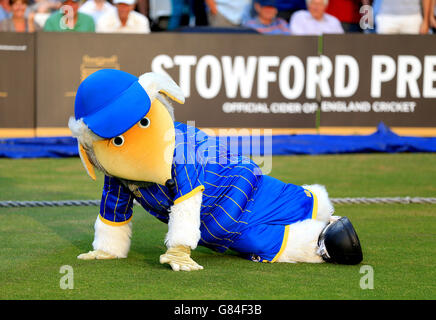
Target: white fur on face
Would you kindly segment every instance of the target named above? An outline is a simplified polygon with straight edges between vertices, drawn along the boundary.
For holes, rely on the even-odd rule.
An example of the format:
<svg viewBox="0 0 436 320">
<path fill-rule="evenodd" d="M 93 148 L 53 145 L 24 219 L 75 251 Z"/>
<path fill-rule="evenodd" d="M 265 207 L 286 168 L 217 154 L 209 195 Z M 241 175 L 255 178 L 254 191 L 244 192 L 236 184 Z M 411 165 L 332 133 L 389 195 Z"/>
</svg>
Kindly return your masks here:
<svg viewBox="0 0 436 320">
<path fill-rule="evenodd" d="M 80 145 L 82 145 L 88 157 L 89 161 L 93 164 L 95 168 L 99 170 L 105 174 L 108 175 L 107 171 L 103 167 L 99 162 L 95 154 L 93 147 L 93 143 L 105 139 L 93 133 L 83 121 L 83 119 L 76 120 L 74 117 L 70 117 L 68 124 L 73 136 L 77 138 Z M 83 165 L 88 172 L 88 170 L 85 164 Z M 80 156 L 83 162 L 82 155 Z"/>
<path fill-rule="evenodd" d="M 77 138 L 80 144 L 87 149 L 92 149 L 93 143 L 96 141 L 103 140 L 103 138 L 93 133 L 83 121 L 83 119 L 78 119 L 77 121 L 74 117 L 70 117 L 69 119 L 68 126 L 72 133 L 72 136 Z"/>
</svg>

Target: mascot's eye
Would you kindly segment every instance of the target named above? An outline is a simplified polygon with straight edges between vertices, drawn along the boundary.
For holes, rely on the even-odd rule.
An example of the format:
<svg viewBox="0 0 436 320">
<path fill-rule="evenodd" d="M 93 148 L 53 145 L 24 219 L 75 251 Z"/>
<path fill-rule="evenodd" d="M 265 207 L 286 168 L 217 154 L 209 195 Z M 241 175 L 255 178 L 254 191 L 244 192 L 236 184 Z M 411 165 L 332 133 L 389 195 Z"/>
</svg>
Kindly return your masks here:
<svg viewBox="0 0 436 320">
<path fill-rule="evenodd" d="M 119 147 L 123 145 L 124 143 L 124 138 L 121 134 L 120 136 L 118 136 L 112 139 L 112 143 L 117 147 Z"/>
<path fill-rule="evenodd" d="M 149 127 L 150 123 L 150 120 L 146 117 L 144 117 L 144 118 L 140 120 L 139 125 L 141 128 L 145 128 Z"/>
</svg>

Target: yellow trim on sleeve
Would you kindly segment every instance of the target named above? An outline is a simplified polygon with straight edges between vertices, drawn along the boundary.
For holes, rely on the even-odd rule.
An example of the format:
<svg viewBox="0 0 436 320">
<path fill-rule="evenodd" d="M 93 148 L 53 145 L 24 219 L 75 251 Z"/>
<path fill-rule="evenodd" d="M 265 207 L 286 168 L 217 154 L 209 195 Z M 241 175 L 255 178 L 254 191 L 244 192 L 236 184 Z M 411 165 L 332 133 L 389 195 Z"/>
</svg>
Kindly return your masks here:
<svg viewBox="0 0 436 320">
<path fill-rule="evenodd" d="M 311 216 L 312 219 L 316 219 L 318 211 L 318 200 L 316 194 L 309 190 L 305 188 L 303 189 L 308 197 L 312 197 L 313 199 L 312 215 Z"/>
<path fill-rule="evenodd" d="M 180 203 L 185 200 L 188 199 L 193 196 L 197 193 L 201 191 L 204 191 L 205 187 L 202 185 L 195 188 L 188 193 L 184 195 L 179 198 L 177 198 L 174 202 L 174 204 L 176 204 Z"/>
<path fill-rule="evenodd" d="M 313 201 L 312 218 L 313 220 L 316 219 L 318 211 L 318 201 L 317 197 L 315 193 L 311 192 L 311 193 L 313 197 Z"/>
<path fill-rule="evenodd" d="M 111 226 L 121 226 L 126 224 L 130 222 L 133 216 L 133 215 L 127 220 L 126 221 L 116 222 L 108 220 L 104 218 L 100 215 L 99 216 L 100 220 L 104 223 Z"/>
<path fill-rule="evenodd" d="M 280 250 L 276 255 L 271 261 L 271 263 L 275 262 L 280 256 L 283 252 L 286 247 L 289 234 L 290 225 L 286 225 L 283 239 L 282 244 Z"/>
</svg>

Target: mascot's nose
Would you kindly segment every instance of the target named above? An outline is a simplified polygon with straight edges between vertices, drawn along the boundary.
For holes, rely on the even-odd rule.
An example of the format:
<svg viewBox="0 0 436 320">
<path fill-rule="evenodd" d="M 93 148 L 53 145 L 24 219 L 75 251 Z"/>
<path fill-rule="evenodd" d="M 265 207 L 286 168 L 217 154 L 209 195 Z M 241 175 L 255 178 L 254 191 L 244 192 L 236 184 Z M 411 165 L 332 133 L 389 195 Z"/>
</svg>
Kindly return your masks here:
<svg viewBox="0 0 436 320">
<path fill-rule="evenodd" d="M 176 188 L 175 190 L 176 185 L 174 180 L 172 179 L 168 179 L 165 184 L 166 188 L 169 190 L 170 194 L 170 195 L 173 199 L 176 195 Z"/>
</svg>

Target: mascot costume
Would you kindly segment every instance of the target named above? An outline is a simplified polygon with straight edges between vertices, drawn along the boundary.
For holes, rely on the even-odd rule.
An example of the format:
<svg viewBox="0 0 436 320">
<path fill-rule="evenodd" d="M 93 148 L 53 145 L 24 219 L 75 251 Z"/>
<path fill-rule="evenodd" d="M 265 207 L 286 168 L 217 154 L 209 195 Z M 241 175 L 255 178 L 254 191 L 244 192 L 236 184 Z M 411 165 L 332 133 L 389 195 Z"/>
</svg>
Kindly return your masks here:
<svg viewBox="0 0 436 320">
<path fill-rule="evenodd" d="M 134 198 L 147 211 L 168 225 L 168 231 L 165 238 L 166 252 L 160 256 L 160 263 L 169 264 L 174 271 L 187 271 L 204 269 L 191 258 L 191 251 L 199 245 L 221 252 L 230 249 L 237 251 L 245 258 L 258 262 L 329 262 L 347 264 L 359 264 L 362 260 L 362 253 L 358 237 L 350 221 L 345 217 L 332 216 L 334 210 L 324 186 L 318 185 L 299 186 L 282 182 L 272 177 L 263 175 L 258 167 L 251 159 L 233 153 L 215 137 L 208 136 L 202 131 L 182 123 L 175 122 L 170 100 L 183 104 L 184 98 L 182 91 L 173 80 L 164 74 L 146 73 L 138 78 L 120 70 L 104 69 L 96 72 L 85 79 L 78 88 L 75 103 L 75 117 L 70 117 L 69 128 L 78 140 L 80 157 L 89 176 L 95 180 L 95 168 L 103 172 L 105 177 L 99 214 L 95 223 L 95 234 L 92 251 L 78 255 L 79 260 L 126 258 L 130 249 L 132 224 L 132 210 Z"/>
</svg>

